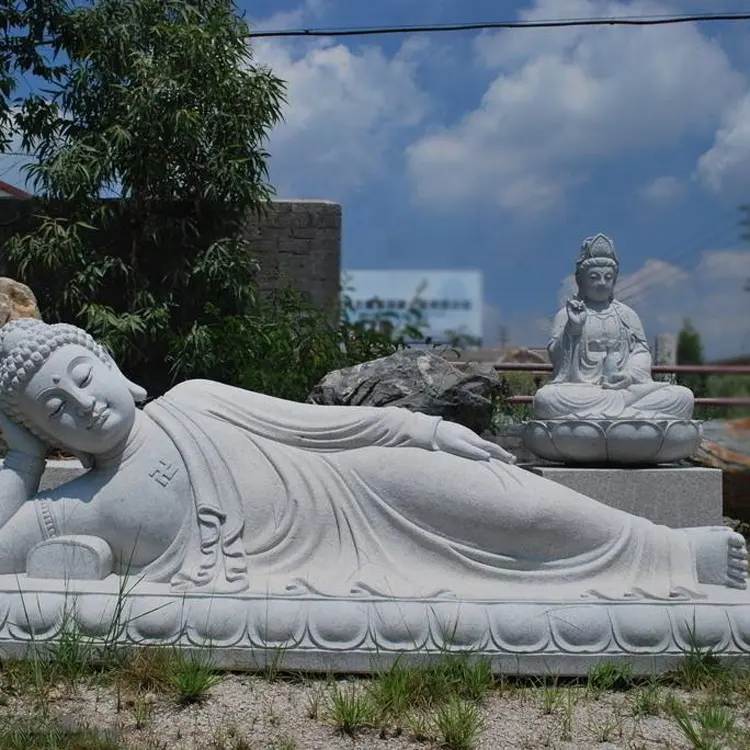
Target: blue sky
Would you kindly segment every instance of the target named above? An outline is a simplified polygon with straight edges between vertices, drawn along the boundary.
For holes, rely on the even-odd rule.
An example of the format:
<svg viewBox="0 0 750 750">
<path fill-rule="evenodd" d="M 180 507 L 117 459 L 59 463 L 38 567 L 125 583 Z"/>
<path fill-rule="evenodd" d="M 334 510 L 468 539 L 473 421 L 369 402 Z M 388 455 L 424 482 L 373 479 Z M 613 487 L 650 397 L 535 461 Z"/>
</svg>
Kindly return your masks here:
<svg viewBox="0 0 750 750">
<path fill-rule="evenodd" d="M 286 121 L 271 135 L 271 176 L 281 196 L 340 200 L 344 215 L 343 266 L 349 269 L 479 269 L 484 272 L 486 342 L 493 343 L 500 325 L 507 326 L 512 344 L 544 345 L 550 316 L 570 289 L 570 276 L 581 238 L 602 230 L 614 238 L 621 258 L 620 296 L 642 314 L 649 336 L 678 329 L 683 316 L 689 315 L 702 333 L 708 356 L 717 357 L 750 351 L 750 294 L 742 289 L 750 270 L 750 244 L 740 241 L 737 205 L 750 199 L 750 23 L 649 27 L 534 30 L 317 40 L 256 40 L 255 55 L 289 83 Z M 265 29 L 463 22 L 520 18 L 550 18 L 748 10 L 744 0 L 538 0 L 526 2 L 487 0 L 239 0 L 251 20 Z M 11 162 L 0 171 L 13 178 Z"/>
</svg>

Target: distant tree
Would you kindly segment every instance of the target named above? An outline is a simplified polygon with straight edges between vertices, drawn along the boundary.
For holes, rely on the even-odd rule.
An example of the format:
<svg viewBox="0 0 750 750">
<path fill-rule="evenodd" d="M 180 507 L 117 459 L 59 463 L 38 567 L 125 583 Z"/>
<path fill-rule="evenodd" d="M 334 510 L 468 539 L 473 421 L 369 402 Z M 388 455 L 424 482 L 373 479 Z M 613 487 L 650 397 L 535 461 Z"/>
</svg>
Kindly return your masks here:
<svg viewBox="0 0 750 750">
<path fill-rule="evenodd" d="M 700 334 L 694 327 L 689 318 L 685 318 L 678 336 L 676 357 L 678 365 L 704 365 L 704 357 L 703 346 Z M 678 382 L 692 390 L 698 398 L 705 395 L 707 379 L 705 375 L 697 374 L 687 374 L 678 376 Z"/>
</svg>

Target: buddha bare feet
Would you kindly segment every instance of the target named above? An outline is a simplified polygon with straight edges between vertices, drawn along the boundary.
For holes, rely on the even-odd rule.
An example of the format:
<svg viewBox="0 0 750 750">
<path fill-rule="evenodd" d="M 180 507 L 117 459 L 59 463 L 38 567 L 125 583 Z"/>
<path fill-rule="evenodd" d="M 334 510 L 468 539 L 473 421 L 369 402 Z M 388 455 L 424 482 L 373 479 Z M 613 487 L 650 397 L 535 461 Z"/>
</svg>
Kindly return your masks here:
<svg viewBox="0 0 750 750">
<path fill-rule="evenodd" d="M 712 526 L 684 529 L 690 536 L 696 562 L 698 581 L 705 584 L 723 585 L 744 590 L 747 586 L 748 555 L 745 540 L 741 535 L 724 526 Z"/>
</svg>

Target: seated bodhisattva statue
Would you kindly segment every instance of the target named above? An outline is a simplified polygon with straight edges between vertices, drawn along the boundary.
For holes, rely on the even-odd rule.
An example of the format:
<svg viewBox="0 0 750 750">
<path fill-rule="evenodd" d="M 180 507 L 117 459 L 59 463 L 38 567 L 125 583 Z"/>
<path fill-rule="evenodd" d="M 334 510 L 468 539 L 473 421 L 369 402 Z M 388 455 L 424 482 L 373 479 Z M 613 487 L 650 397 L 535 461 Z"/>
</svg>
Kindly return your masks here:
<svg viewBox="0 0 750 750">
<path fill-rule="evenodd" d="M 427 597 L 449 595 L 490 599 L 580 596 L 667 598 L 701 597 L 714 585 L 745 588 L 747 561 L 743 538 L 725 527 L 671 529 L 611 508 L 513 465 L 504 451 L 457 424 L 396 408 L 342 407 L 294 403 L 209 381 L 185 381 L 140 409 L 145 393 L 122 374 L 108 354 L 83 329 L 27 319 L 0 328 L 0 407 L 9 451 L 0 475 L 0 574 L 23 574 L 30 549 L 45 541 L 69 535 L 96 536 L 111 548 L 118 575 L 133 574 L 180 592 L 255 592 L 284 595 L 311 591 L 323 596 Z M 92 464 L 89 472 L 53 490 L 38 491 L 49 445 L 61 446 Z"/>
<path fill-rule="evenodd" d="M 534 399 L 534 418 L 539 419 L 557 419 L 569 417 L 613 419 L 633 418 L 660 419 L 692 419 L 694 400 L 692 392 L 683 386 L 653 381 L 651 374 L 652 360 L 644 330 L 638 315 L 628 306 L 614 299 L 619 264 L 612 241 L 602 233 L 583 241 L 575 273 L 578 291 L 555 316 L 548 350 L 554 369 L 552 381 L 538 390 Z"/>
<path fill-rule="evenodd" d="M 533 402 L 533 420 L 525 426 L 524 442 L 532 451 L 549 460 L 582 463 L 656 464 L 681 460 L 692 454 L 700 442 L 700 425 L 693 420 L 694 396 L 687 387 L 652 380 L 652 360 L 642 323 L 634 310 L 614 298 L 619 265 L 612 240 L 601 233 L 583 241 L 575 273 L 578 291 L 555 316 L 548 351 L 553 367 L 552 380 L 536 392 Z"/>
</svg>

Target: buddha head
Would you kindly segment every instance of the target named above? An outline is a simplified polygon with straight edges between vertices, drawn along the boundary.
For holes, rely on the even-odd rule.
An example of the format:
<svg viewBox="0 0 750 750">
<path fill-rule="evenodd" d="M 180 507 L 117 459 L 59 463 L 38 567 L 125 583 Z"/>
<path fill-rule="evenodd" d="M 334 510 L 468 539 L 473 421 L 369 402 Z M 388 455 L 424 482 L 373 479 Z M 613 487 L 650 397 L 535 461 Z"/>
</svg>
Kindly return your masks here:
<svg viewBox="0 0 750 750">
<path fill-rule="evenodd" d="M 581 251 L 576 266 L 575 276 L 578 287 L 578 298 L 588 301 L 601 303 L 614 300 L 614 290 L 619 270 L 619 265 L 613 241 L 603 234 L 600 233 L 592 237 L 586 238 L 581 245 Z"/>
<path fill-rule="evenodd" d="M 78 455 L 94 455 L 108 452 L 126 439 L 135 421 L 136 403 L 145 399 L 145 391 L 132 383 L 121 373 L 110 356 L 91 336 L 81 329 L 68 324 L 46 324 L 39 320 L 27 318 L 12 322 L 0 328 L 0 409 L 10 418 L 23 425 L 49 445 L 63 447 Z"/>
</svg>

